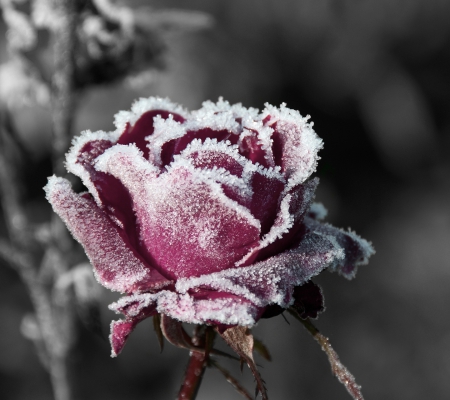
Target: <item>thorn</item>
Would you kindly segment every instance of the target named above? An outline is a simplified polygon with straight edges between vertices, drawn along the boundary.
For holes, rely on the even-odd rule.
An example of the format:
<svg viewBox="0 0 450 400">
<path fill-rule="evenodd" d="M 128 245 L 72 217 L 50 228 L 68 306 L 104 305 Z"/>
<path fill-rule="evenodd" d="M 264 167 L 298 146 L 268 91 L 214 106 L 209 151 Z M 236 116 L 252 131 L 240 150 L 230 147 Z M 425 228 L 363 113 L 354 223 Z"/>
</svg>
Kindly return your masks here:
<svg viewBox="0 0 450 400">
<path fill-rule="evenodd" d="M 281 315 L 284 319 L 289 326 L 290 324 L 290 322 L 289 322 L 284 314 L 284 311 Z"/>
</svg>

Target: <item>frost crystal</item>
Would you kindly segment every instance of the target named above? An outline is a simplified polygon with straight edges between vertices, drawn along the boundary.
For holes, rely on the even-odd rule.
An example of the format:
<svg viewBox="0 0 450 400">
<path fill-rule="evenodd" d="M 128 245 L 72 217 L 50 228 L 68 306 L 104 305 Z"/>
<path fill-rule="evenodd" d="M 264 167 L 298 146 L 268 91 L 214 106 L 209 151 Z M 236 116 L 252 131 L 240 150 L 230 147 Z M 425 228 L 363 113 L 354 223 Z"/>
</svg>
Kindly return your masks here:
<svg viewBox="0 0 450 400">
<path fill-rule="evenodd" d="M 158 313 L 180 321 L 202 324 L 251 327 L 272 307 L 286 308 L 293 305 L 298 288 L 326 268 L 352 278 L 358 266 L 366 263 L 374 251 L 370 244 L 352 232 L 346 232 L 320 222 L 327 214 L 323 205 L 312 203 L 318 179 L 309 179 L 315 169 L 322 143 L 305 117 L 283 105 L 279 108 L 267 104 L 263 112 L 237 104 L 231 105 L 222 99 L 215 103 L 208 101 L 197 111 L 189 112 L 166 98 L 139 99 L 129 111 L 121 111 L 115 116 L 116 132 L 86 132 L 76 139 L 67 157 L 67 169 L 82 179 L 90 193 L 75 194 L 68 181 L 53 176 L 46 187 L 47 198 L 84 248 L 92 263 L 97 278 L 105 287 L 125 293 L 124 297 L 110 307 L 127 318 L 112 323 L 110 336 L 114 356 L 119 353 L 132 330 L 143 319 Z"/>
</svg>

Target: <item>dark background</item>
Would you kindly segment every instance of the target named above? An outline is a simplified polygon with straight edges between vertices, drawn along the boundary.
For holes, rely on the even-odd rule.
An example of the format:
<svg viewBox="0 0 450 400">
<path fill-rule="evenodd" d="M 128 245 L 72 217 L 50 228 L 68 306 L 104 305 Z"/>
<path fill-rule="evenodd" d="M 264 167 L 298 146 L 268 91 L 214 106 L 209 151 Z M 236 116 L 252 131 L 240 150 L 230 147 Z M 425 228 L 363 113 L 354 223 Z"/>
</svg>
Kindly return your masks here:
<svg viewBox="0 0 450 400">
<path fill-rule="evenodd" d="M 362 386 L 365 399 L 446 399 L 450 390 L 450 323 L 448 308 L 450 301 L 450 180 L 450 0 L 230 0 L 162 1 L 145 2 L 157 8 L 179 7 L 209 12 L 217 19 L 214 29 L 189 35 L 167 34 L 167 68 L 155 74 L 153 82 L 135 91 L 119 86 L 98 88 L 87 92 L 77 116 L 75 133 L 85 129 L 113 130 L 113 115 L 140 96 L 165 95 L 191 109 L 199 108 L 203 100 L 219 98 L 263 109 L 265 101 L 275 105 L 286 102 L 289 107 L 311 116 L 317 133 L 325 140 L 317 173 L 321 180 L 317 197 L 329 210 L 328 220 L 338 227 L 350 227 L 373 243 L 377 253 L 367 266 L 361 267 L 354 282 L 326 272 L 316 280 L 323 287 L 327 309 L 315 323 L 329 338 L 343 361 Z M 77 328 L 78 339 L 70 360 L 77 399 L 174 399 L 187 359 L 187 352 L 167 346 L 161 355 L 150 321 L 144 321 L 133 334 L 119 358 L 109 359 L 109 344 L 79 324 Z M 256 356 L 271 399 L 350 399 L 344 388 L 332 376 L 325 355 L 301 325 L 288 316 L 289 326 L 281 316 L 260 322 L 253 333 L 267 344 L 274 360 L 270 363 Z M 7 400 L 52 398 L 50 382 L 35 353 L 33 345 L 19 333 L 22 317 L 32 309 L 26 290 L 14 271 L 0 264 L 0 398 Z M 45 220 L 51 214 L 41 189 L 51 171 L 49 162 L 50 118 L 48 111 L 38 106 L 26 106 L 14 115 L 14 121 L 33 156 L 24 178 L 28 187 L 27 208 L 36 220 Z M 215 370 L 207 370 L 198 400 L 240 398 Z M 117 317 L 106 306 L 118 296 L 102 290 L 101 317 L 106 339 L 109 321 Z M 8 58 L 4 43 L 5 25 L 1 22 L 0 54 L 2 63 Z M 249 389 L 254 384 L 246 368 L 242 376 Z M 226 364 L 239 377 L 238 367 Z"/>
</svg>

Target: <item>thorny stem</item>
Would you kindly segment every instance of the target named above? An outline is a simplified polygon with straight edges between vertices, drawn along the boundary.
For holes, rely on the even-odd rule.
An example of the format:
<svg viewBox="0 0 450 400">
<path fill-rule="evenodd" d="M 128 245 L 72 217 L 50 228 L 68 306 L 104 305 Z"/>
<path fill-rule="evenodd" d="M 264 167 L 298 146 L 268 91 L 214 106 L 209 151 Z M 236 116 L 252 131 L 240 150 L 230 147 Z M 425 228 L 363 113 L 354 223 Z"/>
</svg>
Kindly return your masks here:
<svg viewBox="0 0 450 400">
<path fill-rule="evenodd" d="M 203 376 L 207 363 L 207 358 L 205 354 L 195 351 L 191 351 L 189 361 L 186 370 L 183 382 L 178 395 L 178 400 L 193 400 L 196 398 Z"/>
<path fill-rule="evenodd" d="M 300 318 L 300 317 L 296 311 L 292 309 L 287 309 L 295 318 L 301 322 L 319 344 L 324 352 L 327 354 L 329 362 L 331 366 L 332 372 L 345 387 L 354 400 L 364 400 L 363 396 L 361 392 L 361 387 L 357 384 L 353 375 L 349 371 L 341 362 L 338 355 L 331 345 L 328 338 L 321 334 L 317 328 L 312 323 L 309 318 L 305 319 Z"/>
<path fill-rule="evenodd" d="M 212 346 L 213 339 L 210 335 L 211 331 L 208 327 L 203 333 L 201 329 L 197 329 L 192 339 L 194 345 L 205 348 L 205 352 L 190 351 L 190 355 L 183 382 L 178 395 L 178 400 L 195 400 L 209 359 L 209 352 L 207 347 Z"/>
</svg>

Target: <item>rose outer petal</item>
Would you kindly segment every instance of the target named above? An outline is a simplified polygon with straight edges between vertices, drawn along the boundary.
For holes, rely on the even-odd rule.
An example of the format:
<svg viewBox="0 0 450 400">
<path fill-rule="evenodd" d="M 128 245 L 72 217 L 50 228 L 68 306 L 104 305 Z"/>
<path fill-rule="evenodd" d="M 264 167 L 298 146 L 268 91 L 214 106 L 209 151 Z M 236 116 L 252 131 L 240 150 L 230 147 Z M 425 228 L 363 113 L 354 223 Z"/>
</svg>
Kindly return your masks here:
<svg viewBox="0 0 450 400">
<path fill-rule="evenodd" d="M 370 243 L 353 232 L 340 229 L 328 224 L 319 222 L 311 218 L 308 217 L 304 220 L 307 231 L 322 235 L 330 238 L 335 241 L 342 248 L 345 256 L 330 266 L 330 271 L 337 272 L 346 278 L 351 279 L 355 277 L 358 267 L 367 264 L 369 259 L 376 252 Z"/>
<path fill-rule="evenodd" d="M 249 300 L 258 307 L 264 307 L 270 304 L 277 304 L 284 308 L 289 307 L 293 300 L 292 294 L 295 286 L 299 286 L 318 274 L 324 269 L 334 265 L 344 258 L 344 251 L 333 238 L 312 232 L 305 234 L 295 248 L 248 266 L 231 269 L 197 277 L 179 279 L 176 283 L 176 290 L 180 293 L 185 293 L 190 290 L 207 289 L 216 290 L 237 295 Z"/>
<path fill-rule="evenodd" d="M 130 246 L 126 238 L 95 203 L 90 197 L 76 194 L 71 188 L 70 184 L 67 180 L 52 176 L 45 188 L 47 200 L 51 203 L 54 210 L 66 224 L 76 240 L 82 244 L 93 266 L 96 277 L 101 284 L 110 289 L 121 292 L 130 292 L 163 287 L 171 283 L 155 270 L 149 267 Z"/>
</svg>

